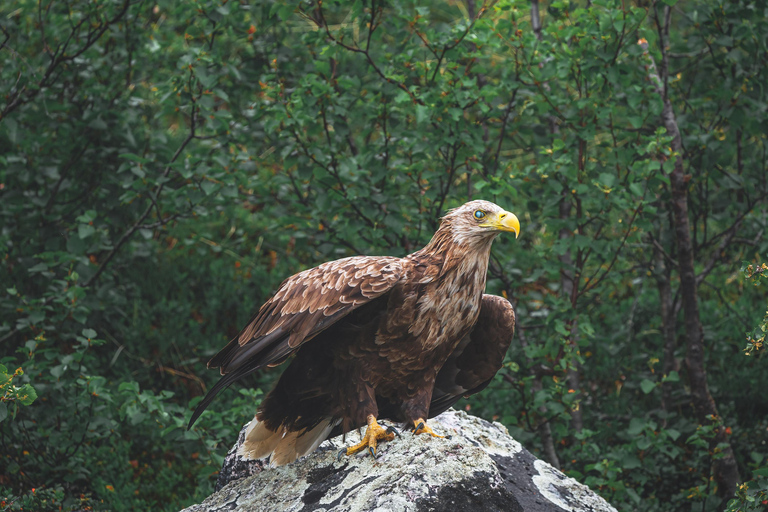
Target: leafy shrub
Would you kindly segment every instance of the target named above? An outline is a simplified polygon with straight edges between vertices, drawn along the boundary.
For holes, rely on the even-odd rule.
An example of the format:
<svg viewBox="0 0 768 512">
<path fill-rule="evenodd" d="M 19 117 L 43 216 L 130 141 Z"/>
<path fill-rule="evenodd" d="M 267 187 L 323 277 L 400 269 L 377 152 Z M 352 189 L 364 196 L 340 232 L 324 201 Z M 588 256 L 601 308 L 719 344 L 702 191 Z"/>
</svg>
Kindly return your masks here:
<svg viewBox="0 0 768 512">
<path fill-rule="evenodd" d="M 711 470 L 732 445 L 743 480 L 756 479 L 737 492 L 736 507 L 760 504 L 768 401 L 758 392 L 768 384 L 759 359 L 743 357 L 741 333 L 754 327 L 753 312 L 765 308 L 765 295 L 737 278 L 738 260 L 754 266 L 768 251 L 765 239 L 765 129 L 764 56 L 768 24 L 753 4 L 692 2 L 675 6 L 664 31 L 665 7 L 607 1 L 542 4 L 537 26 L 529 2 L 272 2 L 255 5 L 222 1 L 132 3 L 126 0 L 54 2 L 44 11 L 32 0 L 0 3 L 0 127 L 0 276 L 0 365 L 24 370 L 3 376 L 0 484 L 7 505 L 43 508 L 54 501 L 65 508 L 177 510 L 210 494 L 223 455 L 277 373 L 267 371 L 224 394 L 189 432 L 185 420 L 217 375 L 203 370 L 205 361 L 237 331 L 284 277 L 327 260 L 357 253 L 405 255 L 427 242 L 444 211 L 471 198 L 489 198 L 521 215 L 521 239 L 496 242 L 488 289 L 515 302 L 520 321 L 507 366 L 486 392 L 466 403 L 473 412 L 502 421 L 527 446 L 593 487 L 621 510 L 715 509 L 722 506 Z M 708 384 L 720 414 L 703 420 L 692 404 L 679 300 L 678 235 L 670 226 L 673 209 L 669 175 L 678 156 L 684 160 Z M 653 77 L 661 77 L 681 132 L 682 152 L 659 120 L 665 107 Z"/>
</svg>

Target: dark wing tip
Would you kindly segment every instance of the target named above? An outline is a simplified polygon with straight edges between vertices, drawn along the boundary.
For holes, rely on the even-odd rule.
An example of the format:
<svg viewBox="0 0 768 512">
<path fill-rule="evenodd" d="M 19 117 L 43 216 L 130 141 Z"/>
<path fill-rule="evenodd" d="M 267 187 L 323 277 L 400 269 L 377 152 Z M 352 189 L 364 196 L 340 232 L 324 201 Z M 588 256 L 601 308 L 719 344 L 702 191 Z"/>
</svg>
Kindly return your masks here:
<svg viewBox="0 0 768 512">
<path fill-rule="evenodd" d="M 197 406 L 194 411 L 187 426 L 187 430 L 191 429 L 193 425 L 199 417 L 207 408 L 218 394 L 220 392 L 228 387 L 237 380 L 256 370 L 248 368 L 225 375 L 209 390 L 201 402 Z"/>
<path fill-rule="evenodd" d="M 237 337 L 235 337 L 222 349 L 208 361 L 207 366 L 208 369 L 219 368 L 223 368 L 232 355 L 240 346 Z"/>
</svg>

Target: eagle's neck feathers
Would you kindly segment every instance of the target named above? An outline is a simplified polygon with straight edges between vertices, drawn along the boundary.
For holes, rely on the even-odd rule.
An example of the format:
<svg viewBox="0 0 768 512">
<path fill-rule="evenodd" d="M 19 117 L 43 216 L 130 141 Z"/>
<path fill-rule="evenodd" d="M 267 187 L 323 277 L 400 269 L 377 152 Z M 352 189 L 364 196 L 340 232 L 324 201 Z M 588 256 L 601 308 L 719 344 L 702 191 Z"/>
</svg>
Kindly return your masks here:
<svg viewBox="0 0 768 512">
<path fill-rule="evenodd" d="M 442 276 L 453 270 L 463 273 L 470 271 L 482 273 L 484 286 L 490 252 L 492 243 L 498 233 L 492 232 L 479 232 L 465 227 L 445 219 L 428 244 L 418 251 L 409 256 L 409 259 L 439 266 L 441 270 L 437 273 Z"/>
<path fill-rule="evenodd" d="M 464 229 L 445 220 L 430 241 L 424 248 L 407 257 L 415 264 L 428 266 L 421 284 L 425 287 L 419 295 L 417 306 L 418 311 L 408 332 L 418 336 L 422 350 L 431 350 L 443 345 L 457 343 L 475 323 L 485 287 L 490 251 L 495 234 Z"/>
</svg>

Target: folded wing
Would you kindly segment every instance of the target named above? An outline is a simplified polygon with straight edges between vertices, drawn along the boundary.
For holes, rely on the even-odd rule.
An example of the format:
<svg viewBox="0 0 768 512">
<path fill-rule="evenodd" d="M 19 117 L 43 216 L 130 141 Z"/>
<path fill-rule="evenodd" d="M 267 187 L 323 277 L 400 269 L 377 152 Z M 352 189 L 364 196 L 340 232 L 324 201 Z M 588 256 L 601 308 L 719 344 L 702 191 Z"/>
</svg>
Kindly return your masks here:
<svg viewBox="0 0 768 512">
<path fill-rule="evenodd" d="M 430 405 L 429 417 L 435 417 L 449 408 L 460 399 L 483 390 L 488 385 L 503 363 L 504 357 L 513 337 L 516 317 L 512 305 L 502 297 L 484 294 L 478 320 L 472 331 L 462 340 L 438 373 L 435 384 Z"/>
<path fill-rule="evenodd" d="M 209 361 L 208 368 L 219 368 L 223 377 L 207 394 L 197 407 L 190 421 L 190 427 L 218 393 L 237 380 L 263 367 L 279 365 L 302 345 L 359 307 L 387 293 L 404 275 L 402 259 L 394 257 L 375 257 L 359 256 L 329 262 L 297 274 L 285 280 L 244 329 L 223 349 Z"/>
</svg>

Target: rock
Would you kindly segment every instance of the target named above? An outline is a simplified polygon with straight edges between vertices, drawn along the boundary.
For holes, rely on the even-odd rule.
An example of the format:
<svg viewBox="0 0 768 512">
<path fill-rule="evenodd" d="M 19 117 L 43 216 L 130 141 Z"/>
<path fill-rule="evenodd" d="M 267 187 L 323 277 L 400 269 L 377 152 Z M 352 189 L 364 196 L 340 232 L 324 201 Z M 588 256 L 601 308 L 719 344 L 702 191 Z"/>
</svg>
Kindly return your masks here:
<svg viewBox="0 0 768 512">
<path fill-rule="evenodd" d="M 265 459 L 252 460 L 244 459 L 237 454 L 239 448 L 244 442 L 247 428 L 249 424 L 248 422 L 240 431 L 237 441 L 229 451 L 220 470 L 214 490 L 217 492 L 223 488 L 226 484 L 232 481 L 241 479 L 257 473 L 269 465 Z"/>
<path fill-rule="evenodd" d="M 449 440 L 403 432 L 402 437 L 379 445 L 379 457 L 375 460 L 367 453 L 337 460 L 337 453 L 341 448 L 359 440 L 358 432 L 348 433 L 346 443 L 339 437 L 323 443 L 317 451 L 287 466 L 270 468 L 259 461 L 242 461 L 236 454 L 237 445 L 230 450 L 219 477 L 222 488 L 200 504 L 187 508 L 183 512 L 250 511 L 330 512 L 441 511 L 490 511 L 615 512 L 614 508 L 587 487 L 536 458 L 511 437 L 501 424 L 488 422 L 460 411 L 450 410 L 429 421 L 436 433 L 451 435 Z M 237 444 L 243 441 L 243 429 Z"/>
</svg>

